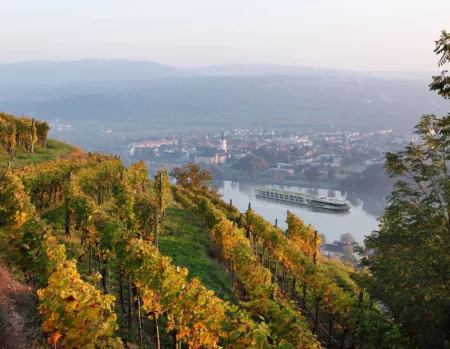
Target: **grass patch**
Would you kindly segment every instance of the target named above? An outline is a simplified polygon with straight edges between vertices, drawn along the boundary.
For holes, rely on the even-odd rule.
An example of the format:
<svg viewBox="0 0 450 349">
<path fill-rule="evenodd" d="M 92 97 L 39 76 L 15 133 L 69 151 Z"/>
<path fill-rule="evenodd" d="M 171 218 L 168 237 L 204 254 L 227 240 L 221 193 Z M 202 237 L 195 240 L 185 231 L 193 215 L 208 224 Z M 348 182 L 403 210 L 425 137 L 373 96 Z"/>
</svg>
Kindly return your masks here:
<svg viewBox="0 0 450 349">
<path fill-rule="evenodd" d="M 11 167 L 16 168 L 32 164 L 50 160 L 58 159 L 62 155 L 71 153 L 74 151 L 74 147 L 68 144 L 55 140 L 49 139 L 47 149 L 37 145 L 35 147 L 35 153 L 33 154 L 28 153 L 23 147 L 17 147 L 15 154 L 15 159 L 12 161 L 4 148 L 0 148 L 0 169 L 8 167 L 8 161 L 11 161 Z"/>
<path fill-rule="evenodd" d="M 173 264 L 189 269 L 189 278 L 198 277 L 207 288 L 214 291 L 217 296 L 228 301 L 235 302 L 232 286 L 231 279 L 221 267 L 210 256 L 212 249 L 212 242 L 208 232 L 198 218 L 191 214 L 187 211 L 177 207 L 169 207 L 163 224 L 162 233 L 159 239 L 159 250 L 162 255 L 171 257 Z"/>
</svg>

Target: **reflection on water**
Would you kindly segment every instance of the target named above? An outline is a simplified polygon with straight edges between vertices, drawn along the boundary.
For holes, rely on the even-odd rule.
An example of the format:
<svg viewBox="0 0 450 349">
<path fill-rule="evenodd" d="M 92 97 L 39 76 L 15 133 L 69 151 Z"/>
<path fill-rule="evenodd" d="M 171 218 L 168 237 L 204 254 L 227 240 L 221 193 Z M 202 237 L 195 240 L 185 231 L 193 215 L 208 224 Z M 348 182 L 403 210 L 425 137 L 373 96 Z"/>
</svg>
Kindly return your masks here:
<svg viewBox="0 0 450 349">
<path fill-rule="evenodd" d="M 245 211 L 250 203 L 255 211 L 265 217 L 267 221 L 274 223 L 277 219 L 279 227 L 286 230 L 287 226 L 285 222 L 287 210 L 291 211 L 304 220 L 306 224 L 311 224 L 317 228 L 320 232 L 325 234 L 330 242 L 339 239 L 341 234 L 348 232 L 354 235 L 358 241 L 362 241 L 372 230 L 376 229 L 378 224 L 376 218 L 381 215 L 385 206 L 385 201 L 384 197 L 373 194 L 368 194 L 321 189 L 302 188 L 289 185 L 280 186 L 239 182 L 224 181 L 215 183 L 224 200 L 228 202 L 231 198 L 234 205 L 238 207 L 241 211 Z M 352 207 L 351 211 L 335 211 L 327 210 L 316 207 L 279 201 L 265 198 L 256 197 L 253 190 L 258 187 L 269 187 L 310 194 L 334 197 L 347 200 L 351 203 Z"/>
<path fill-rule="evenodd" d="M 350 203 L 353 207 L 358 206 L 361 204 L 361 200 L 358 194 L 357 194 L 353 192 L 350 192 L 345 195 L 345 199 L 350 202 Z"/>
</svg>

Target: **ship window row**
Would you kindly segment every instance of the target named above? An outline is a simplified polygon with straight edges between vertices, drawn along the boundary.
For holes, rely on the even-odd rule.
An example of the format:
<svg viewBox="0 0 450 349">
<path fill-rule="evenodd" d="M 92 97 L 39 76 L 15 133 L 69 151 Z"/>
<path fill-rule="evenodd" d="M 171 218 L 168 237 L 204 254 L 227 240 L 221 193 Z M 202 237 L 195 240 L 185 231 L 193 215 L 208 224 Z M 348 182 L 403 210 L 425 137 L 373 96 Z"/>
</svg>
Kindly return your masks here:
<svg viewBox="0 0 450 349">
<path fill-rule="evenodd" d="M 303 203 L 303 198 L 298 196 L 293 195 L 283 194 L 265 191 L 260 191 L 260 195 L 272 198 L 279 199 L 283 199 L 288 201 L 297 202 Z"/>
<path fill-rule="evenodd" d="M 303 203 L 304 202 L 303 197 L 295 196 L 297 195 L 292 195 L 277 193 L 266 191 L 260 191 L 260 195 L 272 198 L 285 200 L 293 202 Z M 321 201 L 314 200 L 310 200 L 310 204 L 312 204 L 318 206 L 326 206 L 324 205 L 342 208 L 347 206 L 347 204 L 345 203 L 335 203 L 329 202 L 325 203 Z"/>
</svg>

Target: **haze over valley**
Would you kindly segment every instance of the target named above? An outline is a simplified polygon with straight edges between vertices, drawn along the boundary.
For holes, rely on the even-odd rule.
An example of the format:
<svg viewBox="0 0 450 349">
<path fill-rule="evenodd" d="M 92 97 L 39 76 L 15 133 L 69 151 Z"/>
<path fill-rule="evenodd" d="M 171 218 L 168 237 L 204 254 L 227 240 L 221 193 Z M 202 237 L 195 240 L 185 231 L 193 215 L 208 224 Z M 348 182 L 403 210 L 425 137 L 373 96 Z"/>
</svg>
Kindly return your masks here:
<svg viewBox="0 0 450 349">
<path fill-rule="evenodd" d="M 363 72 L 288 66 L 264 65 L 235 65 L 189 69 L 180 69 L 150 62 L 119 60 L 86 60 L 57 62 L 48 61 L 8 64 L 0 65 L 0 109 L 20 115 L 24 114 L 51 121 L 58 119 L 73 127 L 71 132 L 56 136 L 61 139 L 75 143 L 85 148 L 96 148 L 105 146 L 97 136 L 102 130 L 113 130 L 112 138 L 125 135 L 154 136 L 169 132 L 209 130 L 217 130 L 234 126 L 245 127 L 265 127 L 279 129 L 318 130 L 348 129 L 355 130 L 374 130 L 382 128 L 401 128 L 413 126 L 416 119 L 423 113 L 432 112 L 439 114 L 446 111 L 445 102 L 427 89 L 431 73 L 401 73 Z"/>
</svg>

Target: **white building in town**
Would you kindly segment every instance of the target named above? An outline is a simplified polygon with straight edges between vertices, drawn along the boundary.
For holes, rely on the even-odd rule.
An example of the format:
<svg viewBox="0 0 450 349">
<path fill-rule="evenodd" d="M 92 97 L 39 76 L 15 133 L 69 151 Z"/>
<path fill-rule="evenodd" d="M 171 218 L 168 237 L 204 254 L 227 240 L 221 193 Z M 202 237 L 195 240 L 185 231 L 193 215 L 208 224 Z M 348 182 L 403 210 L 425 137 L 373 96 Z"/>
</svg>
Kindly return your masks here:
<svg viewBox="0 0 450 349">
<path fill-rule="evenodd" d="M 222 152 L 227 153 L 227 144 L 226 140 L 224 136 L 224 132 L 222 132 L 221 141 L 220 139 L 219 148 L 219 152 Z"/>
</svg>

